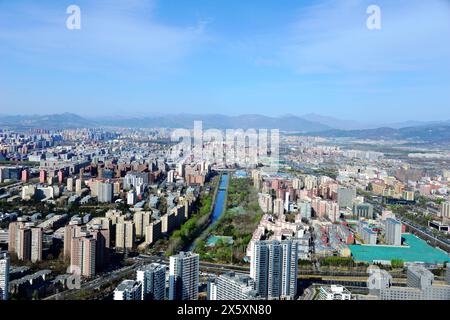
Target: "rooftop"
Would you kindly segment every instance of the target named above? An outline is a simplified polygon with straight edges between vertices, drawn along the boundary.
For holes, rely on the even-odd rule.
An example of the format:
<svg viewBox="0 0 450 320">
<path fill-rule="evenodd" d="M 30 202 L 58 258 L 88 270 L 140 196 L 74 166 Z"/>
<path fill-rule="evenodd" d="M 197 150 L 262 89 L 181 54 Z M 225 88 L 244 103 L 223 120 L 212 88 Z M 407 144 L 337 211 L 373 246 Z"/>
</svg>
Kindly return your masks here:
<svg viewBox="0 0 450 320">
<path fill-rule="evenodd" d="M 374 261 L 391 261 L 395 259 L 400 259 L 406 262 L 420 262 L 432 264 L 441 264 L 445 262 L 450 262 L 450 257 L 446 252 L 438 248 L 431 247 L 423 240 L 411 234 L 402 234 L 402 236 L 405 240 L 406 246 L 399 247 L 389 246 L 352 245 L 349 246 L 352 254 L 356 261 L 363 261 L 371 263 Z"/>
</svg>

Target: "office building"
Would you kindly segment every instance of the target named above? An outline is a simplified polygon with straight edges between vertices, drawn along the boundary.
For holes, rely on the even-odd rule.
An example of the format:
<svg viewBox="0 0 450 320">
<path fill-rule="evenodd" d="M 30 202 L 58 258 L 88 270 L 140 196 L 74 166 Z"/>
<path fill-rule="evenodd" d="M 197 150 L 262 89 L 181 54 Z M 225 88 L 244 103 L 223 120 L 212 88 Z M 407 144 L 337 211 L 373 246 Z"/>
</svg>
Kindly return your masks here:
<svg viewBox="0 0 450 320">
<path fill-rule="evenodd" d="M 255 241 L 251 257 L 250 276 L 255 280 L 255 289 L 260 296 L 269 299 L 294 299 L 297 292 L 298 251 L 298 243 L 292 240 L 274 241 Z"/>
<path fill-rule="evenodd" d="M 177 255 L 170 257 L 169 282 L 169 300 L 198 300 L 199 272 L 199 255 L 191 252 L 181 252 Z"/>
<path fill-rule="evenodd" d="M 137 270 L 137 281 L 142 282 L 142 300 L 165 300 L 166 282 L 166 268 L 164 265 L 153 263 Z"/>
<path fill-rule="evenodd" d="M 118 286 L 115 290 L 114 293 L 114 300 L 141 300 L 142 294 L 142 283 L 138 281 L 130 280 L 123 280 Z"/>
</svg>

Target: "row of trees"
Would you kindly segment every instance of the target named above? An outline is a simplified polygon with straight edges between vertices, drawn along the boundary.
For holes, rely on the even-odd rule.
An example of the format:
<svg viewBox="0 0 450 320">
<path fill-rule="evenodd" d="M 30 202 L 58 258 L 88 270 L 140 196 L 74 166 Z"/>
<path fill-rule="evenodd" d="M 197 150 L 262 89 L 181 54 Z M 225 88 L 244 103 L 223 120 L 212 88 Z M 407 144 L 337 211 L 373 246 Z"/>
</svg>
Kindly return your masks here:
<svg viewBox="0 0 450 320">
<path fill-rule="evenodd" d="M 200 254 L 202 259 L 218 262 L 229 263 L 242 263 L 245 256 L 247 246 L 251 240 L 252 234 L 260 220 L 262 216 L 262 212 L 259 207 L 256 190 L 253 186 L 253 182 L 251 178 L 237 178 L 233 177 L 230 181 L 228 189 L 227 200 L 227 208 L 223 215 L 211 231 L 210 234 L 220 236 L 227 236 L 233 238 L 233 244 L 219 240 L 212 246 L 207 246 L 205 239 L 197 243 L 196 252 Z"/>
<path fill-rule="evenodd" d="M 198 237 L 208 224 L 210 220 L 211 209 L 212 205 L 213 197 L 211 193 L 207 194 L 203 193 L 200 198 L 196 206 L 195 213 L 183 224 L 179 230 L 174 231 L 168 241 L 166 253 L 167 256 L 173 255 L 183 249 Z"/>
</svg>

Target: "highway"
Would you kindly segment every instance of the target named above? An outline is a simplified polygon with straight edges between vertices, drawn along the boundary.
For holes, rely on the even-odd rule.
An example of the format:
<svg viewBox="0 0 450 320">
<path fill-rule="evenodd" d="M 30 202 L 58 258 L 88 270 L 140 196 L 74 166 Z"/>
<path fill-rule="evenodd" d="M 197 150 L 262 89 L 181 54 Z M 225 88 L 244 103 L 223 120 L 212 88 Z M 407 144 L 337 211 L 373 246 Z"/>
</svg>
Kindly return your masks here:
<svg viewBox="0 0 450 320">
<path fill-rule="evenodd" d="M 83 283 L 80 290 L 90 291 L 97 289 L 116 280 L 127 278 L 134 278 L 136 270 L 143 265 L 153 263 L 169 264 L 169 259 L 162 256 L 157 256 L 141 255 L 133 259 L 135 261 L 132 265 L 125 267 Z M 367 281 L 369 275 L 361 272 L 355 273 L 316 271 L 311 271 L 299 270 L 298 278 L 301 280 L 309 280 L 321 283 L 339 283 L 345 285 L 350 285 L 363 287 Z M 247 275 L 249 274 L 249 267 L 213 263 L 200 261 L 200 271 L 209 274 L 213 274 L 229 272 L 234 272 Z M 79 290 L 68 290 L 45 298 L 45 300 L 61 300 L 73 298 Z M 406 281 L 405 277 L 401 275 L 394 275 L 393 284 L 404 285 Z"/>
</svg>

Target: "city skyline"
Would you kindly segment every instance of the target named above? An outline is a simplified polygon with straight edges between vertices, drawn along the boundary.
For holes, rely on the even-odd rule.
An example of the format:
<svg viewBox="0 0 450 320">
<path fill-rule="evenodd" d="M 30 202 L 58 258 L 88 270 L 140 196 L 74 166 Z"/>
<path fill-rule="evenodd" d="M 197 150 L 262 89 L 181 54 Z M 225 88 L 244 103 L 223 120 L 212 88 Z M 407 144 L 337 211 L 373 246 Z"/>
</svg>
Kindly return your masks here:
<svg viewBox="0 0 450 320">
<path fill-rule="evenodd" d="M 444 1 L 376 1 L 381 10 L 382 30 L 370 30 L 366 27 L 368 0 L 348 1 L 344 3 L 318 0 L 305 2 L 285 1 L 280 5 L 265 3 L 209 2 L 201 1 L 191 4 L 180 1 L 163 2 L 138 0 L 125 3 L 117 1 L 91 3 L 81 0 L 73 2 L 65 1 L 55 4 L 49 1 L 0 4 L 0 67 L 4 76 L 0 80 L 3 101 L 0 113 L 38 113 L 42 114 L 68 112 L 116 115 L 123 114 L 123 109 L 132 114 L 175 113 L 196 113 L 259 114 L 272 116 L 315 113 L 364 122 L 386 122 L 386 118 L 427 121 L 450 118 L 448 87 L 450 83 L 450 45 L 446 40 L 450 34 L 448 2 Z M 67 7 L 76 3 L 81 9 L 81 30 L 66 29 Z"/>
<path fill-rule="evenodd" d="M 0 252 L 0 304 L 17 309 L 18 301 L 84 301 L 87 306 L 97 302 L 118 301 L 107 308 L 116 317 L 138 314 L 137 306 L 180 318 L 287 317 L 289 305 L 301 311 L 309 306 L 321 312 L 314 300 L 348 300 L 357 306 L 369 301 L 450 301 L 450 31 L 450 0 L 280 0 L 276 1 L 200 0 L 44 0 L 0 1 Z M 143 301 L 121 307 L 119 301 Z"/>
</svg>

